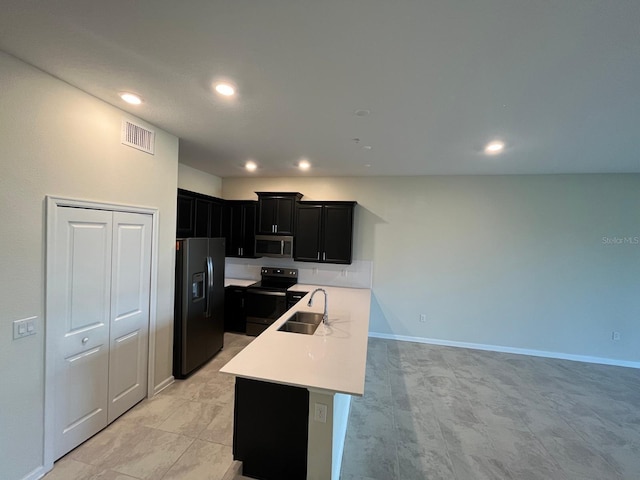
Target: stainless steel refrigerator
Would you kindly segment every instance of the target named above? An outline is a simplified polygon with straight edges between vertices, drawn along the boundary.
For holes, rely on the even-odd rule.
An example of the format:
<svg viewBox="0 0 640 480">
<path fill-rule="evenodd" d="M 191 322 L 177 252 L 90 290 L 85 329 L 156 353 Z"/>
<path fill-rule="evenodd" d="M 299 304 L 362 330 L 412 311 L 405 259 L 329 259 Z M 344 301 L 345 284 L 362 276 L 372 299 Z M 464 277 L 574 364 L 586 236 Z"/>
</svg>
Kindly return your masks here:
<svg viewBox="0 0 640 480">
<path fill-rule="evenodd" d="M 224 321 L 225 238 L 188 238 L 176 240 L 176 271 L 174 333 L 174 355 L 173 372 L 175 378 L 185 378 L 209 360 L 223 347 Z"/>
</svg>

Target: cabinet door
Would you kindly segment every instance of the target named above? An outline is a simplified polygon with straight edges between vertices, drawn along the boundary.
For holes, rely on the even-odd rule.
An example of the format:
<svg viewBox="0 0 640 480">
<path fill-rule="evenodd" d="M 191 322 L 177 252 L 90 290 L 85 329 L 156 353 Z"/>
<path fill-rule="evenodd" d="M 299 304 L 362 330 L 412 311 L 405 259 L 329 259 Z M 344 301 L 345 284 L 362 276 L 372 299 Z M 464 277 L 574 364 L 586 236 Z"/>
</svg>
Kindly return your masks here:
<svg viewBox="0 0 640 480">
<path fill-rule="evenodd" d="M 294 259 L 300 261 L 319 261 L 321 257 L 320 232 L 323 208 L 321 204 L 313 205 L 298 205 L 298 211 L 296 227 L 296 235 L 294 241 Z"/>
<path fill-rule="evenodd" d="M 293 198 L 279 198 L 277 202 L 276 216 L 275 220 L 276 226 L 276 232 L 274 233 L 281 234 L 291 235 L 293 234 L 295 202 Z"/>
<path fill-rule="evenodd" d="M 185 238 L 194 236 L 195 210 L 195 198 L 185 195 L 178 194 L 177 199 L 177 223 L 176 236 L 179 238 Z"/>
<path fill-rule="evenodd" d="M 321 242 L 323 245 L 323 250 L 321 260 L 330 263 L 345 263 L 350 264 L 352 260 L 352 241 L 353 219 L 353 205 L 325 205 L 323 212 L 323 229 Z"/>
<path fill-rule="evenodd" d="M 227 250 L 228 256 L 241 256 L 244 234 L 243 205 L 237 204 L 230 207 L 230 231 Z"/>
<path fill-rule="evenodd" d="M 210 227 L 209 231 L 210 237 L 216 238 L 217 237 L 225 237 L 223 226 L 223 202 L 212 202 L 210 212 Z"/>
<path fill-rule="evenodd" d="M 246 333 L 246 317 L 244 305 L 245 293 L 246 289 L 242 287 L 230 286 L 225 289 L 225 315 L 224 317 L 225 331 L 241 332 Z"/>
<path fill-rule="evenodd" d="M 225 256 L 232 256 L 231 232 L 232 206 L 229 204 L 223 204 L 221 211 L 221 229 L 220 236 L 226 238 L 225 247 Z"/>
<path fill-rule="evenodd" d="M 243 205 L 243 227 L 242 250 L 242 256 L 249 257 L 253 257 L 255 254 L 255 230 L 257 206 L 254 204 Z"/>
<path fill-rule="evenodd" d="M 259 202 L 258 223 L 258 233 L 265 234 L 270 234 L 275 233 L 274 227 L 276 218 L 276 214 L 278 207 L 278 198 L 261 198 Z"/>
<path fill-rule="evenodd" d="M 211 211 L 212 203 L 207 200 L 197 198 L 195 201 L 195 222 L 194 237 L 211 237 L 210 231 Z"/>
</svg>

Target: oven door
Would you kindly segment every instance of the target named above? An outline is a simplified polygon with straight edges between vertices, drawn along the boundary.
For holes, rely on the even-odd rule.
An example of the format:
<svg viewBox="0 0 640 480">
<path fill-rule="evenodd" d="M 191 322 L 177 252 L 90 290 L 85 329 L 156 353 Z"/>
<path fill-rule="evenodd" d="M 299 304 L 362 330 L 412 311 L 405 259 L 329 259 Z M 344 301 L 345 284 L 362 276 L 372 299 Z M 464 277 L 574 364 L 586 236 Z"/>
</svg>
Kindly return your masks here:
<svg viewBox="0 0 640 480">
<path fill-rule="evenodd" d="M 247 319 L 247 335 L 258 335 L 268 328 L 271 324 L 285 313 L 287 309 L 286 296 L 286 291 L 277 291 L 255 288 L 248 288 L 246 292 L 246 299 L 245 304 Z"/>
</svg>

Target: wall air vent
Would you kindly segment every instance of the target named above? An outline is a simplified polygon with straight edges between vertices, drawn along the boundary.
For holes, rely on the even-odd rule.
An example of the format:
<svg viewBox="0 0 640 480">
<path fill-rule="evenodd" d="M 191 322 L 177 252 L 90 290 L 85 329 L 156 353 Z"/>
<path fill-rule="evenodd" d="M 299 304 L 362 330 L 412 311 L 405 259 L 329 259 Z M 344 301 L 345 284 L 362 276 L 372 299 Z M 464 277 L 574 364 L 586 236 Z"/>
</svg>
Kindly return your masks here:
<svg viewBox="0 0 640 480">
<path fill-rule="evenodd" d="M 122 129 L 121 140 L 122 144 L 129 146 L 150 154 L 154 155 L 155 137 L 155 132 L 140 125 L 134 123 L 129 120 L 123 119 L 122 124 Z"/>
</svg>

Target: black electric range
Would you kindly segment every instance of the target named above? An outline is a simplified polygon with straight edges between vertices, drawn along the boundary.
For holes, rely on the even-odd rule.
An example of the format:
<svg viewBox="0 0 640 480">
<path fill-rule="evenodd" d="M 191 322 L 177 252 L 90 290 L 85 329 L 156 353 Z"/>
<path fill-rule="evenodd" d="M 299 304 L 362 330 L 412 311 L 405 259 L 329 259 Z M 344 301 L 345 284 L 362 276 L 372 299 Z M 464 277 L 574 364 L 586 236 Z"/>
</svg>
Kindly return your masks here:
<svg viewBox="0 0 640 480">
<path fill-rule="evenodd" d="M 246 308 L 247 322 L 246 331 L 247 335 L 257 336 L 265 330 L 276 320 L 288 310 L 287 297 L 287 290 L 297 283 L 298 269 L 275 267 L 261 267 L 261 280 L 247 287 L 246 296 Z"/>
</svg>

